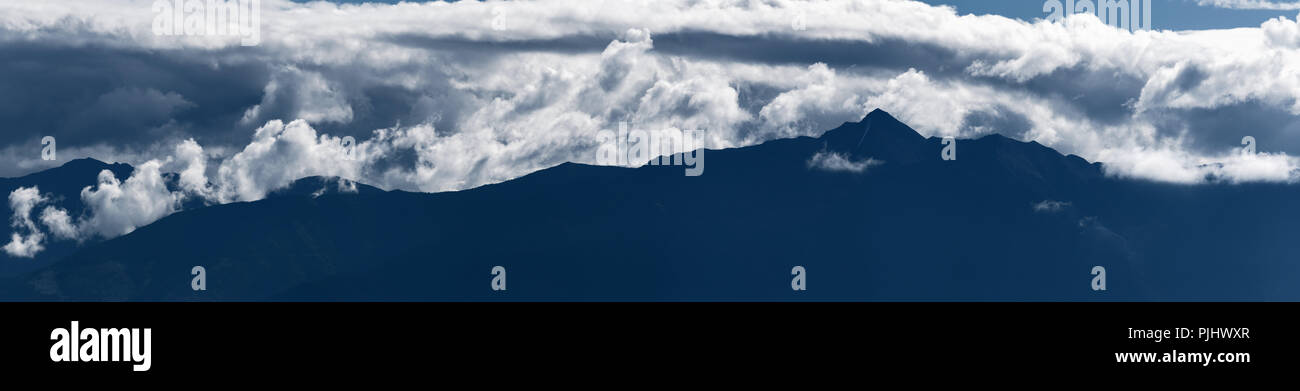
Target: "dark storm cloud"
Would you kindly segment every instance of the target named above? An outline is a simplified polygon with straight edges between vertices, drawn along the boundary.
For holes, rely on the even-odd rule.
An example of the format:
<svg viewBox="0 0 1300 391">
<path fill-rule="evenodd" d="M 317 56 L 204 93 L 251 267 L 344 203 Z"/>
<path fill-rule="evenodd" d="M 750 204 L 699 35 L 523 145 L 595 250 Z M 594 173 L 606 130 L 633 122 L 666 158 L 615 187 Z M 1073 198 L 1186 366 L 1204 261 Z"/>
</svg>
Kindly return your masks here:
<svg viewBox="0 0 1300 391">
<path fill-rule="evenodd" d="M 741 36 L 702 31 L 683 31 L 654 35 L 656 51 L 667 54 L 707 59 L 775 64 L 810 64 L 820 62 L 839 69 L 859 67 L 881 68 L 895 70 L 913 68 L 936 74 L 958 72 L 971 62 L 969 56 L 940 46 L 890 37 L 878 38 L 873 41 L 826 39 L 810 39 L 784 34 L 745 35 Z"/>
<path fill-rule="evenodd" d="M 1248 101 L 1237 104 L 1209 109 L 1194 109 L 1166 110 L 1152 114 L 1156 127 L 1162 134 L 1173 137 L 1184 135 L 1188 138 L 1189 144 L 1194 151 L 1206 153 L 1241 147 L 1242 137 L 1251 136 L 1256 138 L 1258 152 L 1284 152 L 1290 154 L 1300 153 L 1300 118 L 1283 109 L 1256 101 Z"/>
<path fill-rule="evenodd" d="M 271 119 L 292 119 L 313 102 L 302 101 L 303 83 L 289 79 L 271 93 L 272 104 L 262 104 L 260 114 L 252 121 L 241 121 L 247 111 L 267 99 L 266 86 L 286 65 L 275 62 L 259 48 L 238 48 L 211 50 L 149 50 L 93 45 L 71 45 L 0 42 L 0 75 L 0 122 L 8 130 L 0 133 L 0 148 L 32 144 L 45 135 L 57 137 L 61 149 L 103 144 L 115 148 L 139 150 L 162 141 L 191 137 L 203 145 L 239 147 L 247 143 L 254 129 Z M 348 121 L 319 123 L 322 129 L 341 136 L 368 137 L 373 129 L 430 121 L 440 129 L 452 129 L 470 99 L 446 84 L 450 78 L 434 69 L 415 70 L 411 65 L 401 71 L 424 74 L 431 83 L 410 90 L 375 78 L 369 71 L 352 66 L 302 66 L 304 70 L 317 73 L 337 87 L 344 105 L 354 113 Z"/>
<path fill-rule="evenodd" d="M 1121 72 L 1115 69 L 1089 70 L 1084 65 L 1054 70 L 1049 73 L 1031 78 L 1023 82 L 991 77 L 966 77 L 967 81 L 991 86 L 998 89 L 1021 91 L 1033 94 L 1038 99 L 1060 102 L 1058 106 L 1061 114 L 1079 116 L 1104 125 L 1116 125 L 1129 120 L 1134 111 L 1130 104 L 1140 96 L 1144 80 Z"/>
<path fill-rule="evenodd" d="M 257 64 L 223 64 L 214 68 L 211 61 L 216 56 L 192 52 L 176 52 L 83 46 L 44 45 L 12 42 L 0 45 L 0 74 L 6 75 L 0 81 L 0 122 L 13 131 L 0 132 L 0 146 L 25 143 L 45 135 L 56 136 L 61 147 L 108 143 L 125 146 L 151 144 L 165 137 L 193 136 L 200 140 L 233 141 L 229 134 L 245 108 L 258 101 L 267 78 L 264 67 Z"/>
</svg>

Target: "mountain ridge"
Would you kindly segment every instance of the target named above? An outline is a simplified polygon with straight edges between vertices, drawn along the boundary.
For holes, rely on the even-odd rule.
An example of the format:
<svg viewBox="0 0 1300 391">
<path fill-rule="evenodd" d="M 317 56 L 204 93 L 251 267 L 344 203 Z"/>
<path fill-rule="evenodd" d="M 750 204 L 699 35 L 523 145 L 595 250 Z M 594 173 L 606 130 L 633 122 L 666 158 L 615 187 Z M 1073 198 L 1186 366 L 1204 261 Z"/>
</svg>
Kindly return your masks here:
<svg viewBox="0 0 1300 391">
<path fill-rule="evenodd" d="M 882 111 L 825 132 L 822 136 L 775 140 L 748 147 L 707 151 L 705 175 L 687 178 L 677 166 L 610 167 L 565 163 L 501 183 L 446 193 L 370 192 L 270 198 L 176 213 L 119 238 L 84 248 L 65 260 L 3 287 L 3 298 L 34 300 L 1088 300 L 1297 299 L 1300 294 L 1289 282 L 1300 276 L 1278 260 L 1298 250 L 1281 236 L 1300 228 L 1300 210 L 1287 201 L 1300 194 L 1294 186 L 1269 185 L 1185 187 L 1105 177 L 1099 165 L 1037 144 L 990 136 L 958 142 L 956 161 L 944 161 L 940 138 L 923 138 Z M 808 163 L 825 150 L 846 153 L 853 159 L 876 158 L 884 162 L 859 172 L 821 170 Z M 511 276 L 509 293 L 490 291 L 488 270 L 505 265 Z M 808 268 L 810 289 L 790 291 L 790 270 L 795 265 Z M 209 291 L 189 290 L 190 267 L 207 267 Z M 1108 268 L 1109 291 L 1090 290 L 1093 265 Z M 1223 202 L 1234 202 L 1234 213 L 1214 213 Z M 867 141 L 859 150 L 853 136 Z"/>
</svg>

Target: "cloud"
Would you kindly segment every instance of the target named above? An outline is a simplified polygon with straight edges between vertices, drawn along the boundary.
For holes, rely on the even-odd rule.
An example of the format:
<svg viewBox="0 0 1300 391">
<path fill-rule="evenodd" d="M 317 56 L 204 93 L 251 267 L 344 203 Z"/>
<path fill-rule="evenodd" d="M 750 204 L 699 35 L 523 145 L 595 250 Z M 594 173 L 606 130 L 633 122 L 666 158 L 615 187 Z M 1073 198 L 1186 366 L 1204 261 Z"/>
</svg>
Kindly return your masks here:
<svg viewBox="0 0 1300 391">
<path fill-rule="evenodd" d="M 1032 209 L 1036 212 L 1045 213 L 1056 213 L 1072 205 L 1070 202 L 1066 202 L 1050 200 L 1045 200 L 1040 202 L 1039 202 L 1032 205 Z"/>
<path fill-rule="evenodd" d="M 321 188 L 315 191 L 311 195 L 312 198 L 316 198 L 321 196 L 330 192 L 331 185 L 333 185 L 337 193 L 346 194 L 355 194 L 359 192 L 359 190 L 354 181 L 342 178 L 337 178 L 333 181 L 327 181 L 323 182 Z"/>
<path fill-rule="evenodd" d="M 861 173 L 865 172 L 868 168 L 884 164 L 884 162 L 876 159 L 869 158 L 859 161 L 854 161 L 849 157 L 840 153 L 823 151 L 819 151 L 808 160 L 807 164 L 810 169 L 814 169 L 835 172 L 840 172 Z"/>
<path fill-rule="evenodd" d="M 256 131 L 252 141 L 241 151 L 222 162 L 217 172 L 217 199 L 221 201 L 253 201 L 261 199 L 269 192 L 289 184 L 294 180 L 309 176 L 341 176 L 347 178 L 355 178 L 359 175 L 360 163 L 366 156 L 359 158 L 348 151 L 342 138 L 319 134 L 302 119 L 285 124 L 277 119 L 267 123 Z M 207 182 L 193 176 L 190 180 L 191 184 Z"/>
<path fill-rule="evenodd" d="M 142 226 L 149 224 L 178 210 L 181 199 L 179 194 L 169 191 L 159 169 L 161 163 L 157 161 L 150 161 L 136 167 L 131 176 L 124 181 L 119 181 L 111 171 L 105 170 L 99 174 L 97 186 L 87 187 L 81 191 L 81 200 L 86 206 L 90 217 L 79 224 L 79 230 L 86 234 L 92 234 L 107 238 L 111 238 L 129 233 Z"/>
<path fill-rule="evenodd" d="M 1288 19 L 1284 17 L 1273 18 L 1263 23 L 1261 28 L 1271 44 L 1278 47 L 1289 48 L 1295 48 L 1300 47 L 1300 24 L 1296 23 L 1300 20 L 1300 13 L 1295 20 Z"/>
<path fill-rule="evenodd" d="M 1300 159 L 1285 155 L 1264 153 L 1252 154 L 1232 153 L 1211 157 L 1196 156 L 1185 152 L 1169 149 L 1155 149 L 1131 151 L 1106 151 L 1107 163 L 1103 166 L 1107 173 L 1116 176 L 1187 184 L 1210 183 L 1280 182 L 1294 183 L 1300 180 Z"/>
<path fill-rule="evenodd" d="M 49 200 L 42 196 L 37 187 L 23 187 L 13 191 L 8 195 L 8 200 L 13 213 L 11 220 L 11 226 L 15 228 L 15 232 L 11 234 L 11 241 L 4 246 L 3 250 L 11 256 L 23 258 L 30 258 L 43 249 L 44 234 L 40 231 L 31 217 L 32 210 L 39 204 Z"/>
<path fill-rule="evenodd" d="M 859 120 L 868 110 L 863 104 L 863 99 L 855 91 L 854 84 L 861 86 L 861 81 L 850 78 L 837 77 L 836 72 L 823 63 L 816 63 L 808 67 L 807 72 L 796 76 L 797 88 L 783 92 L 774 98 L 760 110 L 759 115 L 767 125 L 784 130 L 768 137 L 788 137 L 804 133 L 803 129 L 829 129 L 843 122 Z"/>
<path fill-rule="evenodd" d="M 270 81 L 264 89 L 261 102 L 245 111 L 240 124 L 259 124 L 275 118 L 291 118 L 300 119 L 313 123 L 323 123 L 328 122 L 347 123 L 353 120 L 353 111 L 339 87 L 323 77 L 319 72 L 303 71 L 294 66 L 287 66 L 273 73 Z"/>
<path fill-rule="evenodd" d="M 45 225 L 56 238 L 63 239 L 80 239 L 81 235 L 78 228 L 69 215 L 67 211 L 54 207 L 45 207 L 40 217 L 40 221 Z"/>
<path fill-rule="evenodd" d="M 80 199 L 84 206 L 84 215 L 74 218 L 66 210 L 53 206 L 46 206 L 37 218 L 45 229 L 41 229 L 31 217 L 32 211 L 38 206 L 49 201 L 53 196 L 42 195 L 37 187 L 25 187 L 14 190 L 9 196 L 10 205 L 13 212 L 11 222 L 15 230 L 4 251 L 12 256 L 29 258 L 44 250 L 45 231 L 49 232 L 56 239 L 81 241 L 94 237 L 109 239 L 132 232 L 136 229 L 180 210 L 182 201 L 188 194 L 183 191 L 169 191 L 167 181 L 160 171 L 161 162 L 154 160 L 137 166 L 132 174 L 124 181 L 119 180 L 110 169 L 99 172 L 96 185 L 83 188 L 80 193 Z M 191 144 L 184 144 L 177 150 L 187 150 Z"/>
<path fill-rule="evenodd" d="M 1255 10 L 1300 10 L 1300 2 L 1288 1 L 1252 0 L 1198 0 L 1197 4 L 1203 6 L 1209 6 L 1232 9 Z"/>
<path fill-rule="evenodd" d="M 1209 177 L 1227 181 L 1290 181 L 1300 143 L 1288 143 L 1300 123 L 1300 62 L 1295 19 L 1277 18 L 1255 28 L 1197 31 L 1120 31 L 1088 15 L 1073 15 L 1064 23 L 1021 21 L 993 15 L 959 15 L 955 9 L 908 1 L 767 2 L 627 1 L 482 2 L 375 4 L 296 3 L 280 0 L 263 0 L 261 45 L 241 47 L 238 37 L 153 35 L 151 1 L 0 3 L 0 73 L 0 121 L 26 131 L 0 133 L 0 150 L 7 151 L 0 173 L 20 174 L 47 167 L 29 147 L 45 132 L 59 137 L 60 151 L 137 163 L 154 160 L 191 169 L 181 177 L 188 195 L 219 201 L 252 200 L 302 174 L 332 174 L 384 188 L 425 191 L 455 190 L 506 180 L 564 161 L 594 162 L 596 133 L 626 121 L 641 129 L 707 129 L 709 148 L 751 145 L 776 138 L 814 135 L 880 106 L 929 136 L 976 137 L 996 131 L 1106 163 L 1113 175 L 1199 184 Z M 1257 109 L 1269 112 L 1247 131 L 1268 143 L 1266 163 L 1225 157 L 1242 130 L 1208 125 L 1205 120 Z M 355 137 L 359 161 L 330 161 L 344 136 Z M 1238 8 L 1287 6 L 1264 1 L 1202 1 L 1203 5 Z M 275 122 L 280 130 L 265 138 L 256 135 Z M 184 151 L 172 150 L 187 139 L 194 143 Z"/>
<path fill-rule="evenodd" d="M 189 193 L 205 199 L 211 199 L 216 197 L 214 190 L 206 177 L 208 157 L 201 146 L 192 139 L 188 139 L 176 145 L 173 156 L 174 162 L 179 165 L 179 177 L 178 184 L 180 188 Z"/>
</svg>

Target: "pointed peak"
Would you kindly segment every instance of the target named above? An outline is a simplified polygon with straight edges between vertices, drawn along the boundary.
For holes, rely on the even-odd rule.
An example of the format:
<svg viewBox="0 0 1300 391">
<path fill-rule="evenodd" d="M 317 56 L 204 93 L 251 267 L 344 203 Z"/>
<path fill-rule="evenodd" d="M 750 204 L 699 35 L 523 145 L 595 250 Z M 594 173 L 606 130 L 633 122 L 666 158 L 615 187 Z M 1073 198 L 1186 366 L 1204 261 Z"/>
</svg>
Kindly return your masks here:
<svg viewBox="0 0 1300 391">
<path fill-rule="evenodd" d="M 900 121 L 887 112 L 877 108 L 869 113 L 859 124 L 863 124 L 866 131 L 866 138 L 881 141 L 884 139 L 894 139 L 909 142 L 916 142 L 923 141 L 925 138 L 909 126 Z"/>
<path fill-rule="evenodd" d="M 858 122 L 849 122 L 822 135 L 820 140 L 824 142 L 829 150 L 848 153 L 852 155 L 879 158 L 889 161 L 905 161 L 913 159 L 912 155 L 919 155 L 921 149 L 925 147 L 926 139 L 914 130 L 883 110 L 875 109 Z"/>
<path fill-rule="evenodd" d="M 887 112 L 879 108 L 876 108 L 866 115 L 861 122 L 866 122 L 870 120 L 887 120 L 897 122 L 899 121 L 897 119 Z"/>
</svg>

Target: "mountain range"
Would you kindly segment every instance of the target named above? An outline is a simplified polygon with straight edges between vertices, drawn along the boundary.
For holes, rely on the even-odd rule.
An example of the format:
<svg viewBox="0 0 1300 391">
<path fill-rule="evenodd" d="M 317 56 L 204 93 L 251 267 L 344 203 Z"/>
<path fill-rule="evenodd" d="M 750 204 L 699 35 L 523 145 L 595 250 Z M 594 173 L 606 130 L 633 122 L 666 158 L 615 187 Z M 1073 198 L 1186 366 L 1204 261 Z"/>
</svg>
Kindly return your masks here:
<svg viewBox="0 0 1300 391">
<path fill-rule="evenodd" d="M 566 163 L 505 182 L 462 191 L 435 193 L 387 191 L 357 183 L 358 192 L 320 192 L 339 178 L 304 178 L 260 201 L 192 207 L 112 240 L 52 246 L 37 260 L 1 258 L 0 300 L 307 300 L 649 300 L 654 301 L 707 300 L 1028 301 L 1067 300 L 1300 300 L 1300 244 L 1291 239 L 1300 232 L 1299 185 L 1269 183 L 1180 185 L 1106 176 L 1103 164 L 995 134 L 955 143 L 955 160 L 943 160 L 944 140 L 924 137 L 880 109 L 860 121 L 846 123 L 819 136 L 782 139 L 747 147 L 705 151 L 708 169 L 699 177 L 684 176 L 680 166 L 611 167 Z M 131 167 L 81 159 L 44 172 L 0 181 L 0 191 L 35 184 L 72 198 L 104 168 L 123 178 Z M 192 267 L 204 266 L 207 290 L 191 290 Z M 492 290 L 495 266 L 506 268 L 506 291 Z M 806 290 L 792 290 L 792 268 L 803 266 Z M 1105 268 L 1106 290 L 1094 290 L 1095 266 Z M 59 200 L 73 214 L 75 201 Z"/>
</svg>

